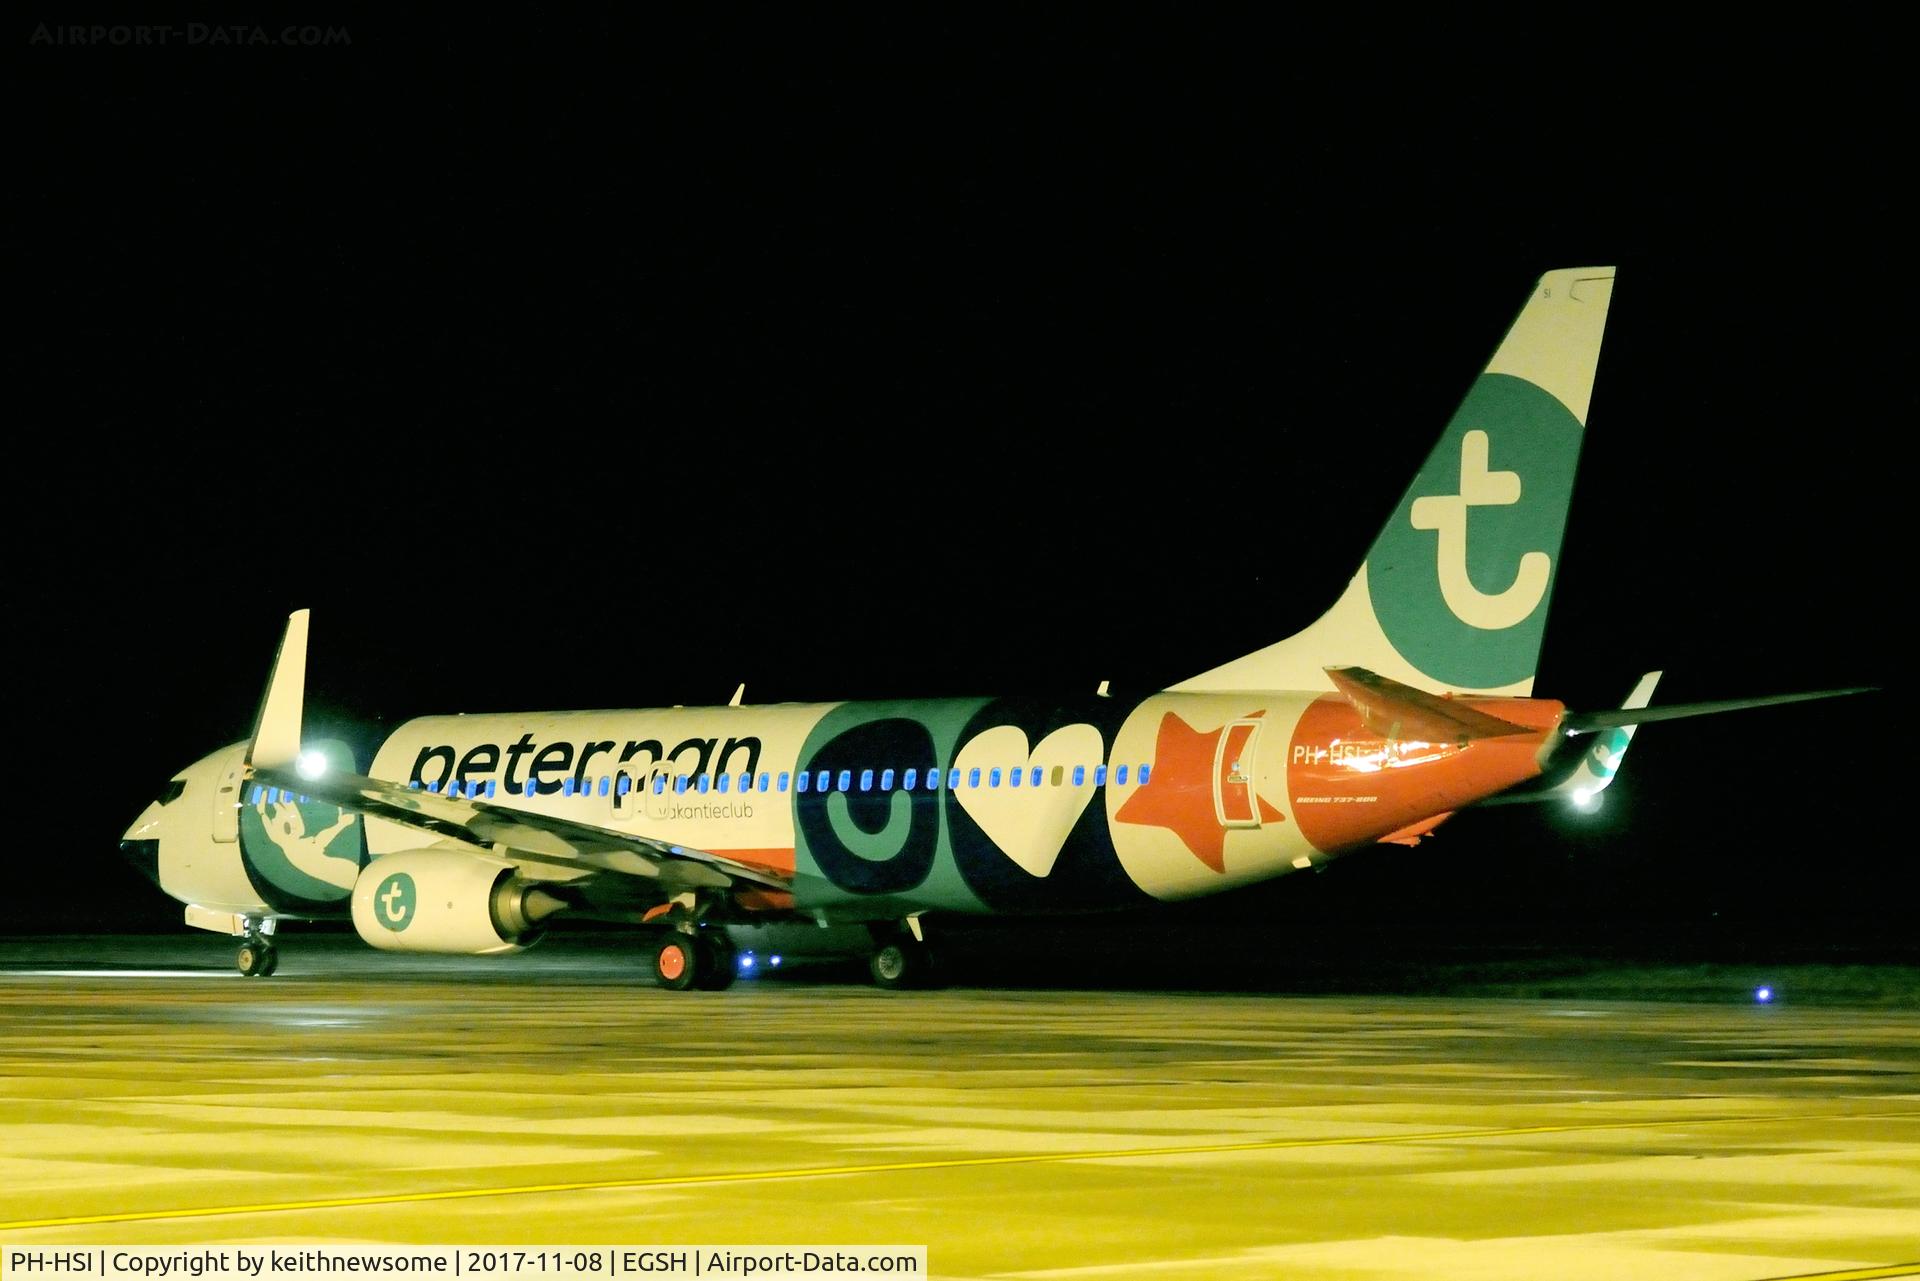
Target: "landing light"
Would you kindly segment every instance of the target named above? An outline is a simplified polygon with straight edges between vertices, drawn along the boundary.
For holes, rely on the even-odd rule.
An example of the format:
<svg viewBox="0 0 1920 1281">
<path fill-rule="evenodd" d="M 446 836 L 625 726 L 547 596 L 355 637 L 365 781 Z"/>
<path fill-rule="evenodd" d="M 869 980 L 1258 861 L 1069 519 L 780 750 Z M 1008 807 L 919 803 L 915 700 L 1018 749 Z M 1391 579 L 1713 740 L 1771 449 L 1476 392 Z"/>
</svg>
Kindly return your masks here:
<svg viewBox="0 0 1920 1281">
<path fill-rule="evenodd" d="M 1762 986 L 1755 989 L 1754 996 L 1755 1002 L 1763 1004 L 1771 1003 L 1774 995 L 1773 989 L 1769 986 Z"/>
<path fill-rule="evenodd" d="M 1597 809 L 1599 802 L 1599 795 L 1597 790 L 1588 788 L 1579 788 L 1573 794 L 1573 800 L 1575 807 L 1587 813 Z"/>
<path fill-rule="evenodd" d="M 296 763 L 296 769 L 300 776 L 307 779 L 318 779 L 327 772 L 327 759 L 319 752 L 306 752 L 299 756 Z"/>
<path fill-rule="evenodd" d="M 770 957 L 770 966 L 775 968 L 779 967 L 783 959 L 780 954 L 775 954 Z"/>
<path fill-rule="evenodd" d="M 746 953 L 741 956 L 739 960 L 739 969 L 744 972 L 752 970 L 755 964 L 755 956 L 751 953 Z"/>
</svg>

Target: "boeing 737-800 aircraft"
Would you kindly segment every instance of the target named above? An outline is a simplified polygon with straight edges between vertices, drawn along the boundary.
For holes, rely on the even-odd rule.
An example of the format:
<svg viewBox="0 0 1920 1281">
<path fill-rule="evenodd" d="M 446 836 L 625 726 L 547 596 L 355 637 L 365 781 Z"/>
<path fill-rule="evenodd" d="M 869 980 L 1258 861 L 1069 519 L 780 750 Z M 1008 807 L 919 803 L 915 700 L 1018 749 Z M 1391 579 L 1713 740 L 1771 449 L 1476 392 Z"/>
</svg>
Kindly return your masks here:
<svg viewBox="0 0 1920 1281">
<path fill-rule="evenodd" d="M 737 973 L 729 926 L 790 921 L 868 926 L 874 980 L 901 987 L 928 973 L 925 916 L 1081 912 L 1218 893 L 1380 842 L 1416 843 L 1460 808 L 1495 800 L 1593 796 L 1608 785 L 1634 724 L 1825 695 L 1821 693 L 1649 709 L 1650 676 L 1622 709 L 1582 714 L 1531 693 L 1615 273 L 1600 267 L 1545 274 L 1331 611 L 1301 633 L 1146 697 L 981 698 L 427 717 L 398 727 L 361 775 L 343 747 L 301 742 L 307 612 L 291 616 L 252 735 L 184 769 L 126 833 L 122 848 L 202 927 L 239 936 L 242 973 L 272 974 L 278 921 L 348 914 L 366 942 L 387 950 L 485 954 L 520 951 L 562 912 L 648 929 L 656 978 L 668 988 L 724 988 Z"/>
</svg>

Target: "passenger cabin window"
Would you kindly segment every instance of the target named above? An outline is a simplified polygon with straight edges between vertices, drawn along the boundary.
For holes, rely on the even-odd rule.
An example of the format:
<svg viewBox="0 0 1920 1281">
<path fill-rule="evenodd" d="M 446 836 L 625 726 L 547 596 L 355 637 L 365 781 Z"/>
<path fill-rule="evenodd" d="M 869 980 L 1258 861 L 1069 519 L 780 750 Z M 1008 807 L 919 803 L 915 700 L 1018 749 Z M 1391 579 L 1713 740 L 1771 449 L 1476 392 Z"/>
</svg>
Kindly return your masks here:
<svg viewBox="0 0 1920 1281">
<path fill-rule="evenodd" d="M 1107 778 L 1107 767 L 1104 763 L 1097 766 L 1095 770 L 1094 783 L 1096 787 L 1105 785 Z"/>
<path fill-rule="evenodd" d="M 815 779 L 815 791 L 826 792 L 831 790 L 831 775 L 829 770 L 819 770 Z"/>
<path fill-rule="evenodd" d="M 843 793 L 851 790 L 852 776 L 850 770 L 841 770 L 838 776 L 838 786 L 837 790 Z"/>
<path fill-rule="evenodd" d="M 1126 785 L 1128 777 L 1128 766 L 1124 764 L 1116 768 L 1115 780 L 1118 785 Z"/>
<path fill-rule="evenodd" d="M 777 777 L 777 791 L 783 793 L 787 792 L 789 788 L 789 781 L 790 777 L 788 772 L 780 772 Z M 763 774 L 763 781 L 762 790 L 766 790 L 764 785 L 765 777 Z"/>
<path fill-rule="evenodd" d="M 742 772 L 739 778 L 737 791 L 743 793 L 752 791 L 753 775 L 749 772 Z M 764 781 L 761 790 L 764 790 Z"/>
<path fill-rule="evenodd" d="M 879 785 L 881 791 L 892 791 L 896 772 L 892 769 L 884 769 L 881 775 Z"/>
<path fill-rule="evenodd" d="M 1050 782 L 1052 786 L 1057 787 L 1062 786 L 1064 781 L 1065 766 L 1054 766 L 1051 772 Z"/>
<path fill-rule="evenodd" d="M 705 773 L 697 777 L 697 792 L 700 794 L 706 794 L 711 789 L 711 777 Z"/>
<path fill-rule="evenodd" d="M 993 767 L 989 773 L 989 786 L 992 788 L 997 788 L 1001 785 L 1002 771 L 1000 767 Z"/>
<path fill-rule="evenodd" d="M 981 780 L 981 769 L 978 767 L 974 767 L 969 770 L 967 785 L 970 788 L 978 788 Z"/>
<path fill-rule="evenodd" d="M 805 772 L 801 772 L 796 775 L 795 782 L 795 791 L 799 793 L 808 792 L 811 775 Z M 783 784 L 786 776 L 781 775 Z"/>
<path fill-rule="evenodd" d="M 1022 786 L 1023 776 L 1023 770 L 1018 767 L 1010 771 L 1010 786 L 1017 788 Z"/>
<path fill-rule="evenodd" d="M 873 790 L 874 778 L 874 772 L 871 768 L 862 770 L 860 777 L 859 790 L 864 793 Z"/>
<path fill-rule="evenodd" d="M 1139 766 L 1138 773 L 1138 783 L 1143 786 L 1149 782 L 1150 774 L 1150 768 L 1149 764 L 1144 763 Z"/>
<path fill-rule="evenodd" d="M 1042 767 L 1035 766 L 1031 770 L 1030 782 L 1032 786 L 1037 787 L 1041 785 L 1043 771 Z"/>
<path fill-rule="evenodd" d="M 765 793 L 769 791 L 770 775 L 768 772 L 763 772 L 759 775 L 758 786 L 758 792 Z M 784 789 L 785 776 L 782 775 L 783 791 Z"/>
<path fill-rule="evenodd" d="M 717 792 L 724 793 L 728 792 L 731 782 L 731 774 L 723 774 L 718 776 L 717 781 Z"/>
</svg>

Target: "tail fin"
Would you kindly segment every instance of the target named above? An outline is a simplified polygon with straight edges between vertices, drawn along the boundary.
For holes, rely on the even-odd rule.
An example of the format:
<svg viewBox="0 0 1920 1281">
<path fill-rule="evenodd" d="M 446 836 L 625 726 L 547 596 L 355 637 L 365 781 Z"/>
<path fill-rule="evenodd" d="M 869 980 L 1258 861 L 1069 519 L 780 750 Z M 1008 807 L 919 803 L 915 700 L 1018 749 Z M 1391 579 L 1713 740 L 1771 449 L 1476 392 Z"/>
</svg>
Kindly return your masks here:
<svg viewBox="0 0 1920 1281">
<path fill-rule="evenodd" d="M 1613 283 L 1613 268 L 1558 269 L 1545 275 L 1431 453 L 1339 601 L 1321 619 L 1295 636 L 1173 686 L 1174 690 L 1329 688 L 1328 667 L 1359 666 L 1419 689 L 1530 695 Z"/>
</svg>

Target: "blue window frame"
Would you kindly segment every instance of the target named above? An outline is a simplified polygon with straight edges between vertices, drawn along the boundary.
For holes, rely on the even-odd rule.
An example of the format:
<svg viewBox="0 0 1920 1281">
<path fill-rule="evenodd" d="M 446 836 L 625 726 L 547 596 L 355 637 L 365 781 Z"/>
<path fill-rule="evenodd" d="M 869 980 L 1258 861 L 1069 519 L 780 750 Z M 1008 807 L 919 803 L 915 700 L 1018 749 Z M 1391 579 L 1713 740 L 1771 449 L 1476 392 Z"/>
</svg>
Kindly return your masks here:
<svg viewBox="0 0 1920 1281">
<path fill-rule="evenodd" d="M 495 797 L 496 793 L 496 781 L 489 779 L 485 785 L 485 796 L 490 799 Z"/>
<path fill-rule="evenodd" d="M 704 794 L 708 793 L 712 785 L 712 779 L 710 775 L 703 773 L 697 777 L 697 793 Z"/>
<path fill-rule="evenodd" d="M 663 773 L 659 773 L 654 776 L 654 782 L 653 791 L 655 795 L 660 795 L 664 794 L 667 783 L 667 776 Z"/>
<path fill-rule="evenodd" d="M 880 791 L 893 791 L 895 776 L 895 771 L 889 768 L 882 771 L 879 783 Z"/>
<path fill-rule="evenodd" d="M 798 773 L 795 777 L 795 791 L 799 793 L 808 792 L 811 775 L 804 771 Z M 781 776 L 784 783 L 785 776 Z"/>
<path fill-rule="evenodd" d="M 780 772 L 777 777 L 777 792 L 784 793 L 788 791 L 790 777 L 788 772 Z M 765 776 L 763 774 L 763 786 L 762 790 L 764 790 L 764 780 Z"/>
<path fill-rule="evenodd" d="M 1023 786 L 1024 776 L 1024 770 L 1020 768 L 1015 768 L 1009 771 L 1010 777 L 1010 786 L 1017 788 Z"/>
<path fill-rule="evenodd" d="M 758 784 L 758 792 L 765 793 L 769 791 L 771 776 L 769 772 L 763 772 L 759 775 Z M 782 777 L 784 783 L 784 774 Z"/>
<path fill-rule="evenodd" d="M 1037 787 L 1041 785 L 1043 776 L 1043 767 L 1036 766 L 1031 768 L 1031 774 L 1030 781 L 1032 786 Z"/>
<path fill-rule="evenodd" d="M 426 785 L 426 790 L 430 793 L 439 793 L 441 784 L 438 779 Z M 269 801 L 277 799 L 270 794 Z"/>
<path fill-rule="evenodd" d="M 1150 765 L 1146 763 L 1142 763 L 1138 769 L 1138 783 L 1143 786 L 1149 783 L 1150 776 Z"/>
<path fill-rule="evenodd" d="M 623 773 L 618 776 L 616 787 L 616 795 L 623 798 L 631 791 L 631 779 Z"/>
<path fill-rule="evenodd" d="M 852 775 L 850 770 L 841 770 L 838 776 L 838 785 L 837 790 L 844 793 L 851 790 L 852 780 Z"/>
<path fill-rule="evenodd" d="M 1126 785 L 1128 778 L 1128 766 L 1124 764 L 1117 767 L 1115 775 L 1115 780 L 1118 785 Z"/>
<path fill-rule="evenodd" d="M 717 783 L 716 790 L 720 793 L 724 793 L 728 792 L 731 785 L 732 777 L 730 774 L 721 774 L 717 776 Z"/>
<path fill-rule="evenodd" d="M 674 790 L 676 794 L 684 794 L 687 789 L 689 780 L 687 775 L 677 775 L 674 780 Z"/>
<path fill-rule="evenodd" d="M 599 781 L 597 792 L 600 797 L 605 797 L 609 795 L 610 787 L 610 778 L 606 776 L 602 776 Z"/>
<path fill-rule="evenodd" d="M 1072 774 L 1072 782 L 1074 786 L 1079 787 L 1085 785 L 1086 768 L 1083 764 L 1074 766 Z"/>
<path fill-rule="evenodd" d="M 820 792 L 827 792 L 831 790 L 831 772 L 823 769 L 817 772 L 815 779 L 815 791 Z"/>
<path fill-rule="evenodd" d="M 1107 765 L 1103 763 L 1096 766 L 1094 781 L 1096 787 L 1105 785 L 1107 780 Z"/>
<path fill-rule="evenodd" d="M 1002 769 L 999 767 L 992 767 L 989 772 L 989 784 L 990 788 L 999 788 L 1002 778 Z"/>
<path fill-rule="evenodd" d="M 916 788 L 918 781 L 918 768 L 909 768 L 902 774 L 901 785 L 903 790 L 911 791 Z"/>
<path fill-rule="evenodd" d="M 739 778 L 738 786 L 736 790 L 741 793 L 752 791 L 753 780 L 753 776 L 751 772 L 743 771 Z"/>
<path fill-rule="evenodd" d="M 263 793 L 263 786 L 255 784 L 251 789 L 249 796 L 249 805 L 255 805 L 260 804 Z M 410 787 L 417 787 L 417 781 L 409 784 Z"/>
<path fill-rule="evenodd" d="M 980 786 L 982 770 L 978 767 L 974 767 L 969 770 L 967 784 L 968 788 L 977 788 Z"/>
<path fill-rule="evenodd" d="M 870 792 L 873 788 L 875 776 L 872 768 L 862 770 L 859 781 L 859 791 L 864 792 Z"/>
<path fill-rule="evenodd" d="M 952 767 L 948 773 L 947 784 L 948 790 L 957 790 L 961 784 L 961 770 L 957 767 Z M 975 779 L 973 785 L 977 785 L 977 770 L 975 770 Z"/>
</svg>

